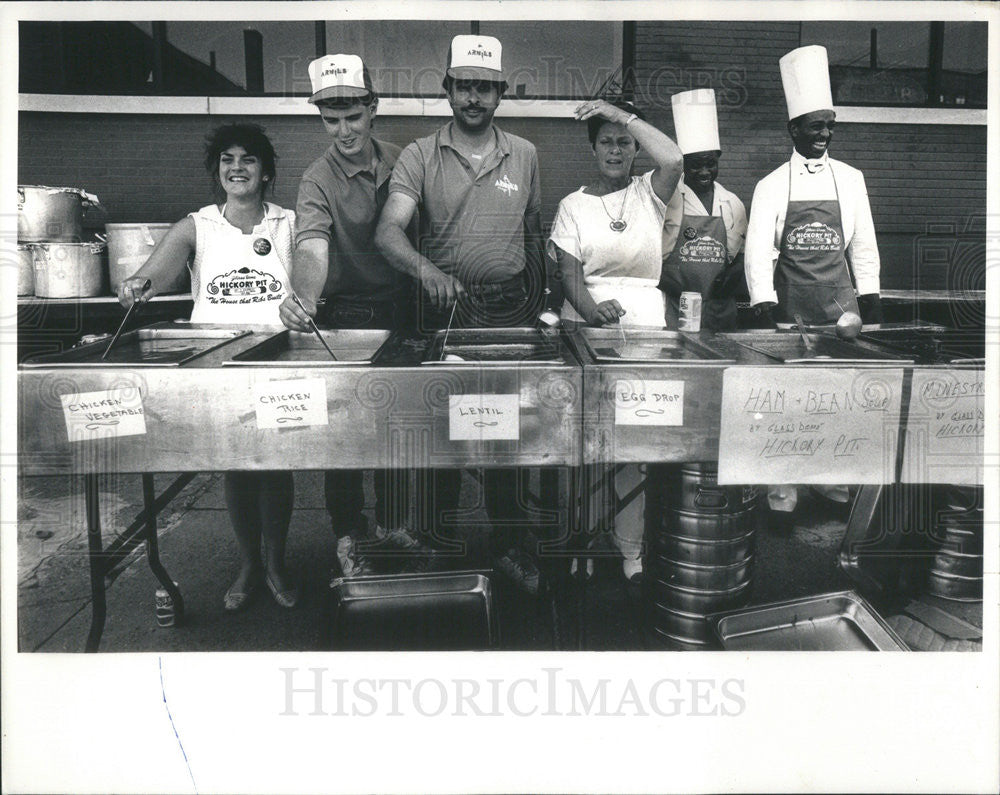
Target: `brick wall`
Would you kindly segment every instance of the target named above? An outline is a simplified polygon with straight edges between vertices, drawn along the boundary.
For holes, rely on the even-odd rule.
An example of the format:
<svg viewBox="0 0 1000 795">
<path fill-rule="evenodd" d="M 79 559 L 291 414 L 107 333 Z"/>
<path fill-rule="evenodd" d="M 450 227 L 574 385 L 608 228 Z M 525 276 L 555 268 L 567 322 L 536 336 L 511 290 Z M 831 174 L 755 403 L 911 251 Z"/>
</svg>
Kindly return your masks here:
<svg viewBox="0 0 1000 795">
<path fill-rule="evenodd" d="M 985 289 L 985 240 L 982 221 L 986 204 L 986 127 L 980 126 L 842 124 L 837 128 L 830 154 L 862 170 L 866 177 L 882 260 L 882 287 L 890 289 Z M 669 99 L 673 92 L 711 86 L 717 93 L 721 142 L 724 152 L 718 180 L 749 204 L 756 182 L 787 158 L 792 150 L 785 124 L 787 118 L 777 59 L 799 45 L 799 23 L 750 23 L 641 22 L 636 29 L 637 98 L 648 110 L 651 119 L 670 135 L 674 135 Z M 948 252 L 945 261 L 937 254 L 928 255 L 928 240 L 934 252 Z"/>
<path fill-rule="evenodd" d="M 837 131 L 831 154 L 865 171 L 883 260 L 883 287 L 901 289 L 984 289 L 984 268 L 969 265 L 969 238 L 963 234 L 972 218 L 985 212 L 985 127 L 973 126 L 842 124 Z M 650 120 L 673 136 L 669 96 L 692 87 L 714 87 L 719 97 L 720 129 L 724 153 L 719 180 L 749 205 L 755 183 L 790 155 L 777 58 L 798 45 L 798 23 L 643 23 L 636 24 L 637 98 L 649 111 Z M 200 116 L 109 115 L 21 113 L 19 120 L 19 183 L 79 186 L 99 195 L 114 222 L 171 221 L 211 201 L 210 187 L 201 163 L 203 135 L 222 120 Z M 539 150 L 543 196 L 543 223 L 550 223 L 560 198 L 590 179 L 595 169 L 584 126 L 568 119 L 502 119 L 501 126 L 532 141 Z M 262 118 L 280 156 L 275 201 L 293 207 L 297 184 L 303 170 L 329 143 L 316 116 Z M 378 135 L 401 146 L 436 129 L 444 119 L 385 117 L 378 119 Z M 945 260 L 925 261 L 923 243 L 930 224 L 937 224 L 937 236 L 956 240 Z M 639 169 L 650 168 L 649 160 L 640 156 Z M 973 252 L 984 238 L 973 235 Z"/>
</svg>

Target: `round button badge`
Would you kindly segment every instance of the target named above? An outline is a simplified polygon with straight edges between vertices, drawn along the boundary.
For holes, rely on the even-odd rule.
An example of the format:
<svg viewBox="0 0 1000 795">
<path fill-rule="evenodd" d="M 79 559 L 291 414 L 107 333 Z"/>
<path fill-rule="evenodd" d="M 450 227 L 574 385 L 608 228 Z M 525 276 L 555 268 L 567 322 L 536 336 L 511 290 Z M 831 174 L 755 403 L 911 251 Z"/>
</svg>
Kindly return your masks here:
<svg viewBox="0 0 1000 795">
<path fill-rule="evenodd" d="M 697 233 L 693 227 L 690 226 L 685 228 L 683 233 L 685 238 L 688 240 L 692 240 L 696 237 Z"/>
<path fill-rule="evenodd" d="M 255 253 L 259 255 L 264 256 L 270 252 L 272 247 L 270 241 L 264 238 L 259 238 L 254 241 L 252 246 Z"/>
</svg>

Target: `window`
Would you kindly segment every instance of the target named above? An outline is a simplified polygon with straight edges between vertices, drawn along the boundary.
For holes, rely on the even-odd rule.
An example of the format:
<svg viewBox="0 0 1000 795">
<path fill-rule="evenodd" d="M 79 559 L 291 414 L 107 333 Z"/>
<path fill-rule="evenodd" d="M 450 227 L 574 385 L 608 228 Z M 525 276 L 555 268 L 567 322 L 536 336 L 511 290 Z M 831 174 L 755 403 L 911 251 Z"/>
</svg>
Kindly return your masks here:
<svg viewBox="0 0 1000 795">
<path fill-rule="evenodd" d="M 370 68 L 377 92 L 385 97 L 440 97 L 448 45 L 453 36 L 476 31 L 500 38 L 504 46 L 504 65 L 509 74 L 510 93 L 523 98 L 588 98 L 622 63 L 622 22 L 500 22 L 371 20 L 344 22 L 273 21 L 267 22 L 172 21 L 168 22 L 22 22 L 20 26 L 20 92 L 25 93 L 204 96 L 252 95 L 259 96 L 309 96 L 310 88 L 307 67 L 319 48 L 328 53 L 351 52 L 362 54 Z"/>
<path fill-rule="evenodd" d="M 987 23 L 964 22 L 803 22 L 801 28 L 801 45 L 822 44 L 828 49 L 832 90 L 835 104 L 840 105 L 927 107 L 968 107 L 985 108 L 987 80 Z"/>
</svg>

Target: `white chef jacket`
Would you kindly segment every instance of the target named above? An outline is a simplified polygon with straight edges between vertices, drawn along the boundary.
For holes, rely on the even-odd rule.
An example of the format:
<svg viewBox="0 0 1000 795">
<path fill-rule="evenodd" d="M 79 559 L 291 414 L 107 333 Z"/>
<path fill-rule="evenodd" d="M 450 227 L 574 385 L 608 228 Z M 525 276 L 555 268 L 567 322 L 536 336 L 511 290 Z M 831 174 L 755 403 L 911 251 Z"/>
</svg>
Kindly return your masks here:
<svg viewBox="0 0 1000 795">
<path fill-rule="evenodd" d="M 747 215 L 744 203 L 733 193 L 722 186 L 717 180 L 714 184 L 713 211 L 708 212 L 694 191 L 686 186 L 682 179 L 668 204 L 663 235 L 663 255 L 668 255 L 675 247 L 681 223 L 684 215 L 722 217 L 726 229 L 728 256 L 730 263 L 743 248 L 747 229 Z"/>
<path fill-rule="evenodd" d="M 826 153 L 820 158 L 808 160 L 794 150 L 791 158 L 758 182 L 753 195 L 746 238 L 745 269 L 751 305 L 778 301 L 774 285 L 774 276 L 788 200 L 823 200 L 839 198 L 844 237 L 847 242 L 846 255 L 854 276 L 858 295 L 879 293 L 880 261 L 868 195 L 862 172 L 841 161 L 830 158 Z M 791 196 L 789 196 L 789 169 L 792 169 Z M 815 173 L 809 173 L 807 163 L 813 168 L 820 164 Z M 830 171 L 836 177 L 836 190 Z"/>
</svg>

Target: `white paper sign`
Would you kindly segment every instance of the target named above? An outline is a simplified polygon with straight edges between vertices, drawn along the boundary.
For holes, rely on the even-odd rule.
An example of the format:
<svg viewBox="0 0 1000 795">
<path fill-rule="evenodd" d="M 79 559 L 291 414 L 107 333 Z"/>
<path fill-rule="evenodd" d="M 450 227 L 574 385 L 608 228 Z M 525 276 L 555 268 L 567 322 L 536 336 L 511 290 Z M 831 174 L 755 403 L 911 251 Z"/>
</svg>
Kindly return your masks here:
<svg viewBox="0 0 1000 795">
<path fill-rule="evenodd" d="M 894 482 L 903 373 L 902 369 L 882 370 L 775 367 L 769 368 L 727 368 L 724 373 L 721 410 L 718 483 L 723 484 L 870 484 Z"/>
<path fill-rule="evenodd" d="M 983 465 L 985 409 L 985 373 L 981 370 L 914 369 L 908 412 L 901 481 L 905 483 L 938 482 L 972 485 L 983 484 L 985 474 Z"/>
<path fill-rule="evenodd" d="M 264 429 L 324 425 L 328 424 L 326 385 L 324 380 L 319 378 L 261 382 L 255 383 L 253 393 L 256 412 L 257 428 Z"/>
<path fill-rule="evenodd" d="M 473 440 L 519 440 L 520 426 L 519 394 L 513 394 L 487 394 L 453 395 L 449 397 L 449 439 L 454 441 Z"/>
<path fill-rule="evenodd" d="M 628 425 L 675 426 L 683 425 L 684 381 L 635 379 L 637 380 L 617 380 L 614 384 L 612 397 L 615 407 L 615 425 Z"/>
<path fill-rule="evenodd" d="M 76 442 L 90 439 L 120 437 L 147 434 L 141 395 L 137 387 L 60 395 L 69 442 Z"/>
</svg>

